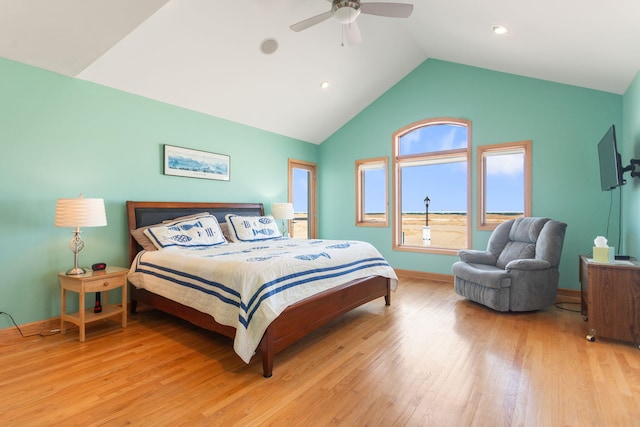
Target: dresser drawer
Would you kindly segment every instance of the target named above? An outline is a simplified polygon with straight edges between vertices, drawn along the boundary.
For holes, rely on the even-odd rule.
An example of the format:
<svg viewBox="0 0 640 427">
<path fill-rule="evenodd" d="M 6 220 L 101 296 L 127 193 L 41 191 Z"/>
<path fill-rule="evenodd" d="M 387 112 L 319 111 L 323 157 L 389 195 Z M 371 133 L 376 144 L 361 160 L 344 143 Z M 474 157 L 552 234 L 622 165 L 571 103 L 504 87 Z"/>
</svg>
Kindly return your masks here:
<svg viewBox="0 0 640 427">
<path fill-rule="evenodd" d="M 120 287 L 126 285 L 126 278 L 121 276 L 120 277 L 100 278 L 94 280 L 86 281 L 85 284 L 85 292 L 99 292 L 106 291 Z"/>
</svg>

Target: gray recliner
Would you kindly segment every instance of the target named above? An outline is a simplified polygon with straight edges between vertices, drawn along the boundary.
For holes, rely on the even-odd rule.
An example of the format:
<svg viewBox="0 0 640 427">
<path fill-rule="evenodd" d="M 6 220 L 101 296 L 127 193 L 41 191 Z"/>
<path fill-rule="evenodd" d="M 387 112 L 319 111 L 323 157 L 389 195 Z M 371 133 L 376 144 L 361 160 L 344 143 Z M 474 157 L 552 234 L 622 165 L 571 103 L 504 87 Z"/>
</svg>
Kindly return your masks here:
<svg viewBox="0 0 640 427">
<path fill-rule="evenodd" d="M 499 225 L 491 235 L 486 251 L 474 250 L 461 250 L 457 253 L 461 260 L 452 265 L 455 293 L 499 311 L 529 311 L 542 309 L 555 303 L 559 279 L 558 269 L 567 224 L 547 218 L 526 217 L 507 221 Z"/>
</svg>

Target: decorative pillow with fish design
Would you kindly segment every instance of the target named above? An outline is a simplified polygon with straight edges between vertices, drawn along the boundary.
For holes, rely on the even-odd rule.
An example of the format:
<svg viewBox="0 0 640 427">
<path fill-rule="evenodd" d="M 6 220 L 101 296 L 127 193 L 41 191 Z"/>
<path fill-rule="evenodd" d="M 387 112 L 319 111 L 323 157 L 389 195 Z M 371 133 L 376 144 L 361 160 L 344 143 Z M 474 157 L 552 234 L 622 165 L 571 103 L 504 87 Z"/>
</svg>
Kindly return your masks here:
<svg viewBox="0 0 640 427">
<path fill-rule="evenodd" d="M 191 248 L 215 246 L 225 244 L 226 242 L 217 220 L 214 215 L 205 215 L 190 219 L 174 221 L 157 226 L 147 228 L 144 233 L 158 249 L 162 249 L 170 247 L 187 247 Z"/>
<path fill-rule="evenodd" d="M 240 216 L 229 214 L 225 216 L 229 229 L 229 236 L 232 242 L 248 242 L 281 238 L 282 236 L 275 219 L 271 216 Z"/>
</svg>

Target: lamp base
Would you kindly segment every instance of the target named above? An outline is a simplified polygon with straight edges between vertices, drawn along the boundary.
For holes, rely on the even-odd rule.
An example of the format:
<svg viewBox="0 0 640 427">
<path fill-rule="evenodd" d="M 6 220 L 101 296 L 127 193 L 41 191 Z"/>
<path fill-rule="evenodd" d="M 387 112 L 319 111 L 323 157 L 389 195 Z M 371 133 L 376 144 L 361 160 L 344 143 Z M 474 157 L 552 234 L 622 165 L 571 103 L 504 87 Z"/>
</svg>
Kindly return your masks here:
<svg viewBox="0 0 640 427">
<path fill-rule="evenodd" d="M 285 221 L 283 218 L 282 223 L 282 237 L 285 238 L 289 238 L 288 227 L 285 227 Z"/>
<path fill-rule="evenodd" d="M 80 251 L 84 248 L 84 243 L 80 237 L 81 231 L 76 227 L 73 238 L 69 244 L 69 247 L 72 251 L 74 255 L 74 267 L 67 271 L 65 275 L 82 275 L 86 273 L 86 270 L 83 268 L 78 266 L 78 255 Z"/>
<path fill-rule="evenodd" d="M 84 268 L 78 267 L 74 267 L 66 272 L 66 275 L 82 275 L 86 273 L 86 271 Z"/>
</svg>

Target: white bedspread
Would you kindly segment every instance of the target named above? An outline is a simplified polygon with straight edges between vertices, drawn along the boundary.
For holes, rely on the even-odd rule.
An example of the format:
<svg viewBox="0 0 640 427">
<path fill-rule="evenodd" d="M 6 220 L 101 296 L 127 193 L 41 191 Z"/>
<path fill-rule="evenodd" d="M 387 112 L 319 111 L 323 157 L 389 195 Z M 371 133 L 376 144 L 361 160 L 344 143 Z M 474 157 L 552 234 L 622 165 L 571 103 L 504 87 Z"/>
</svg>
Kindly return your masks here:
<svg viewBox="0 0 640 427">
<path fill-rule="evenodd" d="M 283 239 L 278 240 L 247 243 L 236 243 L 205 249 L 184 249 L 174 248 L 157 251 L 142 251 L 133 262 L 128 278 L 133 285 L 155 293 L 213 316 L 218 323 L 236 328 L 234 351 L 248 364 L 268 325 L 288 306 L 310 296 L 355 279 L 377 275 L 390 278 L 392 291 L 397 287 L 397 275 L 373 245 L 359 241 L 308 240 L 304 239 Z"/>
</svg>

